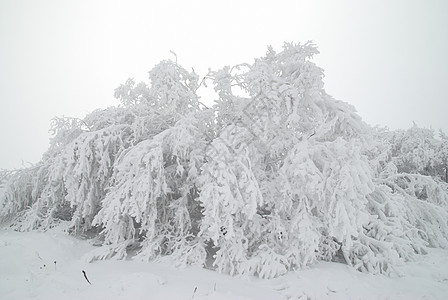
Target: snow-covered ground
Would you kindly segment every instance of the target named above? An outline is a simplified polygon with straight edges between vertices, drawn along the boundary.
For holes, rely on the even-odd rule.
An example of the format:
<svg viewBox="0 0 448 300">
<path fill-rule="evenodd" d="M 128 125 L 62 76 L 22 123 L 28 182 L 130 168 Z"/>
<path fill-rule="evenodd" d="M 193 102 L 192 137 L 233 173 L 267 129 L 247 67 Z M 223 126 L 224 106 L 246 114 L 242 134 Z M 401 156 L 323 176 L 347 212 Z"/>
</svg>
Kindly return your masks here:
<svg viewBox="0 0 448 300">
<path fill-rule="evenodd" d="M 234 277 L 195 267 L 177 269 L 166 263 L 145 263 L 134 261 L 106 261 L 87 263 L 83 257 L 94 248 L 88 241 L 76 239 L 57 230 L 41 233 L 36 232 L 20 233 L 7 229 L 0 229 L 0 299 L 75 299 L 79 300 L 96 299 L 169 299 L 254 299 L 258 300 L 293 299 L 448 299 L 448 250 L 431 250 L 429 254 L 421 257 L 418 261 L 406 264 L 399 269 L 404 276 L 392 278 L 364 274 L 354 271 L 345 265 L 336 263 L 319 263 L 304 270 L 298 271 L 273 280 L 263 280 L 252 277 Z M 91 283 L 86 281 L 83 275 L 83 269 Z"/>
</svg>

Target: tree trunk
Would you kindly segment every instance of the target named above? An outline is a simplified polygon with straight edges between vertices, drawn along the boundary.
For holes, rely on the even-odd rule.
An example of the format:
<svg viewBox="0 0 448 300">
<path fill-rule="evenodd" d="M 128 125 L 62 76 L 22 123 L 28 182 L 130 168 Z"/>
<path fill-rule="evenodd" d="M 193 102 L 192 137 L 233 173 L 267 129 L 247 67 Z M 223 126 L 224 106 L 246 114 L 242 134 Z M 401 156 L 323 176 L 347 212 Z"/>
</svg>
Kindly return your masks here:
<svg viewBox="0 0 448 300">
<path fill-rule="evenodd" d="M 445 182 L 448 183 L 448 166 L 446 166 L 445 169 Z"/>
</svg>

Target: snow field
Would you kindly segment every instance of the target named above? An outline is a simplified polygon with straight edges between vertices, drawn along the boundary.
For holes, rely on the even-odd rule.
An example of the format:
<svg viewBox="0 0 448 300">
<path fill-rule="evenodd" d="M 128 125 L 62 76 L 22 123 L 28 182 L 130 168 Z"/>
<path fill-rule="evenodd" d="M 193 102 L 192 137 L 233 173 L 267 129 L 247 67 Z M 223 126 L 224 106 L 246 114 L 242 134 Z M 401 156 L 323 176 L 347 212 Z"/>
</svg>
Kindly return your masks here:
<svg viewBox="0 0 448 300">
<path fill-rule="evenodd" d="M 297 299 L 448 299 L 448 250 L 432 249 L 428 255 L 420 256 L 418 261 L 406 264 L 400 267 L 401 277 L 390 278 L 385 276 L 360 273 L 346 265 L 337 263 L 319 263 L 303 270 L 291 272 L 284 276 L 269 281 L 247 276 L 233 277 L 197 267 L 190 267 L 183 269 L 174 268 L 169 262 L 118 261 L 114 260 L 87 263 L 84 256 L 95 248 L 86 240 L 77 239 L 55 229 L 45 233 L 36 232 L 20 233 L 4 229 L 0 231 L 0 299 L 16 300 L 23 299 L 78 299 L 102 299 L 106 300 L 125 299 L 252 299 L 256 300 Z M 82 270 L 85 270 L 91 285 L 83 277 Z"/>
</svg>

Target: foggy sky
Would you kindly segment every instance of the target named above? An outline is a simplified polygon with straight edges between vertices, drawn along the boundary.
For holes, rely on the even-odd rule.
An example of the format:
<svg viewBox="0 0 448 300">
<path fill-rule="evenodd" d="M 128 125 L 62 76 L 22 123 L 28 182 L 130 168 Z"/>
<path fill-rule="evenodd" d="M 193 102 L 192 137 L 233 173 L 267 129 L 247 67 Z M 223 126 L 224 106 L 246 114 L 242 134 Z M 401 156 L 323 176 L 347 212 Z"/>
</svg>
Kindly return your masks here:
<svg viewBox="0 0 448 300">
<path fill-rule="evenodd" d="M 174 58 L 170 50 L 177 53 L 179 63 L 186 69 L 192 68 L 202 77 L 209 67 L 213 69 L 244 62 L 252 63 L 253 59 L 265 55 L 267 44 L 280 51 L 284 41 L 304 42 L 311 40 L 317 44 L 321 53 L 314 60 L 325 72 L 325 90 L 335 98 L 348 102 L 355 106 L 364 121 L 393 129 L 410 127 L 414 122 L 423 127 L 441 128 L 448 132 L 448 44 L 448 2 L 440 0 L 414 1 L 233 1 L 134 1 L 0 0 L 0 168 L 18 168 L 24 162 L 36 163 L 48 147 L 50 118 L 57 116 L 83 117 L 94 109 L 117 105 L 118 101 L 113 98 L 113 90 L 131 76 L 138 81 L 147 80 L 147 72 L 161 60 Z"/>
</svg>

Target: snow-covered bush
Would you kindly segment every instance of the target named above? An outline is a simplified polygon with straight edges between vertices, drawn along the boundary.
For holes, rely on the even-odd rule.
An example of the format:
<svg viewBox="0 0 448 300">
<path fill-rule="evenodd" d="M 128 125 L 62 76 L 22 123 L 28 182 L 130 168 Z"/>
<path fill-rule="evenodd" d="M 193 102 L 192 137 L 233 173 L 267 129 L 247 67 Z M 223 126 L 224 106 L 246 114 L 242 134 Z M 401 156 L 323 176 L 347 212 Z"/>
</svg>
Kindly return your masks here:
<svg viewBox="0 0 448 300">
<path fill-rule="evenodd" d="M 447 140 L 443 132 L 440 133 L 440 138 L 436 138 L 434 130 L 417 127 L 414 123 L 414 126 L 407 130 L 398 130 L 386 133 L 387 139 L 390 145 L 390 150 L 391 162 L 397 167 L 397 171 L 401 173 L 409 173 L 426 175 L 439 178 L 447 182 L 446 177 L 447 157 Z"/>
<path fill-rule="evenodd" d="M 286 43 L 281 53 L 269 48 L 266 56 L 249 63 L 209 72 L 202 82 L 212 82 L 217 96 L 211 109 L 202 104 L 197 92 L 201 87 L 198 75 L 183 68 L 176 61 L 163 61 L 149 72 L 149 83 L 137 83 L 131 78 L 115 90 L 115 96 L 120 102 L 119 106 L 92 112 L 82 120 L 74 118 L 55 118 L 52 122 L 53 137 L 50 147 L 39 163 L 32 167 L 0 174 L 0 219 L 11 220 L 20 230 L 45 229 L 66 220 L 73 234 L 89 232 L 103 245 L 91 254 L 91 259 L 136 257 L 145 260 L 168 258 L 180 265 L 197 264 L 232 274 L 247 274 L 270 278 L 321 260 L 343 261 L 361 271 L 389 274 L 401 263 L 425 252 L 427 247 L 448 247 L 448 186 L 447 182 L 448 140 L 443 132 L 438 139 L 431 130 L 414 127 L 406 131 L 393 131 L 371 127 L 364 123 L 349 104 L 334 99 L 324 91 L 323 71 L 311 61 L 318 52 L 315 45 Z"/>
</svg>

